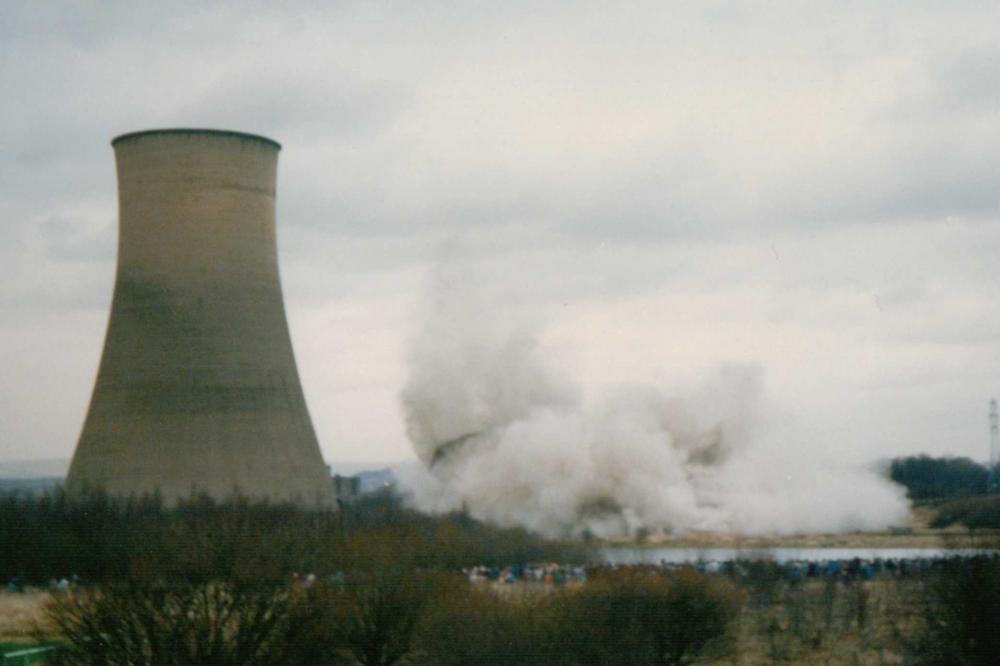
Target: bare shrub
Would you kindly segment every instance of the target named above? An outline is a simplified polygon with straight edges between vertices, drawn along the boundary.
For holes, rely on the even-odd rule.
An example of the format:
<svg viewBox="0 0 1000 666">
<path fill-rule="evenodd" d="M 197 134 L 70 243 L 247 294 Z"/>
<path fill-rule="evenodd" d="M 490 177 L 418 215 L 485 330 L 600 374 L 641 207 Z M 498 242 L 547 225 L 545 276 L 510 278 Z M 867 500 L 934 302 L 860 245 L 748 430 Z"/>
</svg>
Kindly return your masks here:
<svg viewBox="0 0 1000 666">
<path fill-rule="evenodd" d="M 680 664 L 711 647 L 721 648 L 739 608 L 739 593 L 724 580 L 699 573 L 691 569 L 681 569 L 667 576 L 639 569 L 605 575 L 576 592 L 567 592 L 561 596 L 563 611 L 562 635 L 567 638 L 565 645 L 578 664 Z"/>
<path fill-rule="evenodd" d="M 56 594 L 47 608 L 48 619 L 66 646 L 53 660 L 56 664 L 75 665 L 121 664 L 150 665 L 181 665 L 210 664 L 220 666 L 252 665 L 257 666 L 288 663 L 295 658 L 295 643 L 288 640 L 289 632 L 301 631 L 301 625 L 291 626 L 293 598 L 287 589 L 236 582 L 200 583 L 130 582 L 107 584 L 81 592 Z"/>
<path fill-rule="evenodd" d="M 479 589 L 464 587 L 437 599 L 433 607 L 428 608 L 419 630 L 420 655 L 427 663 L 445 666 L 491 666 L 495 664 L 514 664 L 524 666 L 554 666 L 573 663 L 562 626 L 556 613 L 552 595 L 541 592 L 525 591 L 520 594 L 498 594 L 494 589 Z"/>
<path fill-rule="evenodd" d="M 367 666 L 390 666 L 398 663 L 413 652 L 415 630 L 431 599 L 435 595 L 442 576 L 400 568 L 391 568 L 351 573 L 342 586 L 329 588 L 326 601 L 327 625 L 336 642 L 358 662 Z"/>
</svg>

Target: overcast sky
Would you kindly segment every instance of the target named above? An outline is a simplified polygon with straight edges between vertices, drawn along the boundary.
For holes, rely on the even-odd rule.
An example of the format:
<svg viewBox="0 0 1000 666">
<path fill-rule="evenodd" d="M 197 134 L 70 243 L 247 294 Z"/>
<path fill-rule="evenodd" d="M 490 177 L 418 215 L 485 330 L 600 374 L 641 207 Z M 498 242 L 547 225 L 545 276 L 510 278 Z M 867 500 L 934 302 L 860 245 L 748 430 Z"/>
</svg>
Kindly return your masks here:
<svg viewBox="0 0 1000 666">
<path fill-rule="evenodd" d="M 411 457 L 397 397 L 406 377 L 405 342 L 420 323 L 425 282 L 436 260 L 459 253 L 500 306 L 542 321 L 543 342 L 587 387 L 627 381 L 682 386 L 729 362 L 761 367 L 770 411 L 795 428 L 802 446 L 835 448 L 852 461 L 919 452 L 987 457 L 987 401 L 1000 390 L 1000 20 L 996 2 L 800 3 L 516 3 L 279 3 L 0 2 L 0 460 L 70 456 L 79 435 L 102 347 L 114 278 L 117 213 L 112 136 L 158 127 L 212 127 L 259 133 L 279 141 L 278 232 L 282 279 L 298 364 L 321 446 L 328 460 L 397 460 Z"/>
</svg>

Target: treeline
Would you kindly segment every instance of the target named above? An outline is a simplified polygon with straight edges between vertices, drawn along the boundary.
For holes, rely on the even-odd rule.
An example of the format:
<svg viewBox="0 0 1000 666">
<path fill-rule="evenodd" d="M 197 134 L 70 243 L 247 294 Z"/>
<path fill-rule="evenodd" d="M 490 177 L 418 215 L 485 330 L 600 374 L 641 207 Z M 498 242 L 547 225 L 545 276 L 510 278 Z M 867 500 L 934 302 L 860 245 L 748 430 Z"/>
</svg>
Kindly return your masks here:
<svg viewBox="0 0 1000 666">
<path fill-rule="evenodd" d="M 932 502 L 937 514 L 931 522 L 931 527 L 942 528 L 959 522 L 970 529 L 1000 529 L 1000 495 L 997 488 L 990 488 L 990 472 L 988 467 L 965 457 L 933 457 L 922 455 L 892 459 L 888 474 L 892 480 L 906 487 L 908 496 L 913 500 Z M 996 471 L 995 482 L 1000 481 L 1000 470 Z"/>
<path fill-rule="evenodd" d="M 891 462 L 888 474 L 893 481 L 906 487 L 908 495 L 912 500 L 931 500 L 986 495 L 989 491 L 989 468 L 968 458 L 962 457 L 933 457 L 924 455 L 894 458 Z"/>
<path fill-rule="evenodd" d="M 73 501 L 60 491 L 37 497 L 7 495 L 0 498 L 0 580 L 42 585 L 51 579 L 78 578 L 86 583 L 114 582 L 130 576 L 149 573 L 212 580 L 245 570 L 285 578 L 292 573 L 326 575 L 363 567 L 376 552 L 393 552 L 415 568 L 453 571 L 472 564 L 500 565 L 512 562 L 545 561 L 580 562 L 587 558 L 583 547 L 549 541 L 520 529 L 491 527 L 460 513 L 432 517 L 406 508 L 390 493 L 375 494 L 338 512 L 304 510 L 291 505 L 257 503 L 241 499 L 220 503 L 198 496 L 169 510 L 157 497 L 119 499 L 95 492 Z"/>
</svg>

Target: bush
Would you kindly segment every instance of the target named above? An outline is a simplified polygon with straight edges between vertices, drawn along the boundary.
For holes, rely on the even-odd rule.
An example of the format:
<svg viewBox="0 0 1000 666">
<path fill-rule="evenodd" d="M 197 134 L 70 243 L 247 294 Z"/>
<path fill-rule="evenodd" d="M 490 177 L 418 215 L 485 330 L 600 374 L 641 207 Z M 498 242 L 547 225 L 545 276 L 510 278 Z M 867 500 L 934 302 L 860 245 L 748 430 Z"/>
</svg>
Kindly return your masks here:
<svg viewBox="0 0 1000 666">
<path fill-rule="evenodd" d="M 72 594 L 56 594 L 47 608 L 48 620 L 66 646 L 57 663 L 70 665 L 101 664 L 239 665 L 302 664 L 363 664 L 367 666 L 392 666 L 412 654 L 414 631 L 432 595 L 442 589 L 441 575 L 391 569 L 370 573 L 353 573 L 342 582 L 280 583 L 262 578 L 234 578 L 224 581 L 136 580 L 100 585 Z"/>
<path fill-rule="evenodd" d="M 954 523 L 960 523 L 971 529 L 1000 528 L 1000 496 L 989 496 L 953 500 L 940 505 L 937 509 L 937 514 L 931 523 L 931 527 L 940 528 L 946 527 Z"/>
<path fill-rule="evenodd" d="M 713 645 L 721 647 L 739 607 L 738 592 L 725 581 L 685 568 L 668 575 L 637 569 L 631 569 L 602 576 L 578 592 L 567 591 L 562 597 L 563 614 L 562 633 L 569 638 L 566 647 L 580 664 L 650 664 L 679 665 Z"/>
<path fill-rule="evenodd" d="M 103 664 L 252 666 L 297 663 L 299 642 L 290 638 L 301 636 L 305 628 L 302 614 L 291 612 L 295 601 L 288 590 L 244 581 L 187 584 L 179 582 L 131 581 L 109 584 L 80 593 L 55 595 L 47 609 L 47 616 L 66 646 L 52 661 L 57 664 L 78 666 Z"/>
<path fill-rule="evenodd" d="M 339 646 L 363 666 L 389 666 L 399 663 L 414 651 L 414 637 L 416 628 L 431 601 L 450 581 L 447 576 L 396 567 L 351 573 L 343 584 L 329 587 L 326 592 L 324 608 L 328 633 Z"/>
<path fill-rule="evenodd" d="M 1000 652 L 1000 632 L 996 632 L 996 618 L 1000 616 L 1000 559 L 986 556 L 947 560 L 930 588 L 931 594 L 927 616 L 927 627 L 917 646 L 919 663 L 938 666 L 991 665 L 997 663 L 997 656 Z"/>
<path fill-rule="evenodd" d="M 747 592 L 750 604 L 755 608 L 759 609 L 773 604 L 784 586 L 785 576 L 781 565 L 772 559 L 765 557 L 756 557 L 733 562 L 733 572 Z"/>
<path fill-rule="evenodd" d="M 438 598 L 418 628 L 417 653 L 428 663 L 474 665 L 510 664 L 523 665 L 663 665 L 681 664 L 713 647 L 721 650 L 739 608 L 738 593 L 727 581 L 684 569 L 668 576 L 649 568 L 636 567 L 625 570 L 605 570 L 581 588 L 533 590 L 529 589 L 466 589 Z"/>
<path fill-rule="evenodd" d="M 419 654 L 429 663 L 444 666 L 492 666 L 496 664 L 507 664 L 525 666 L 555 666 L 573 664 L 565 626 L 559 620 L 553 595 L 525 590 L 497 592 L 491 589 L 467 588 L 453 590 L 428 608 L 419 628 L 418 637 Z"/>
<path fill-rule="evenodd" d="M 909 497 L 914 500 L 935 499 L 983 494 L 987 492 L 988 469 L 968 458 L 949 457 L 935 458 L 925 455 L 920 455 L 893 459 L 890 466 L 890 479 L 906 487 Z"/>
</svg>

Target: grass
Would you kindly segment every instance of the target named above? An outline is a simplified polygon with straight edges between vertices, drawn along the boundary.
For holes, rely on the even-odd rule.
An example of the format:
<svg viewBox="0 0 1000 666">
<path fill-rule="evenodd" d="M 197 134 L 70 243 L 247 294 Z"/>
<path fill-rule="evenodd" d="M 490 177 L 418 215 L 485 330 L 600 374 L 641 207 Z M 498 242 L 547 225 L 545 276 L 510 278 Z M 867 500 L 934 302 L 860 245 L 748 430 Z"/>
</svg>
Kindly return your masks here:
<svg viewBox="0 0 1000 666">
<path fill-rule="evenodd" d="M 32 630 L 44 621 L 43 606 L 49 597 L 49 593 L 44 591 L 31 589 L 21 593 L 17 593 L 4 591 L 0 592 L 0 647 L 0 651 L 7 650 L 9 645 L 36 645 Z"/>
<path fill-rule="evenodd" d="M 821 581 L 808 581 L 795 585 L 781 584 L 775 589 L 773 598 L 759 605 L 750 600 L 745 604 L 737 626 L 738 637 L 731 655 L 714 663 L 738 665 L 785 663 L 810 663 L 835 665 L 882 664 L 905 664 L 911 638 L 922 630 L 923 622 L 918 611 L 924 607 L 923 581 L 915 579 L 880 579 L 846 585 Z"/>
</svg>

